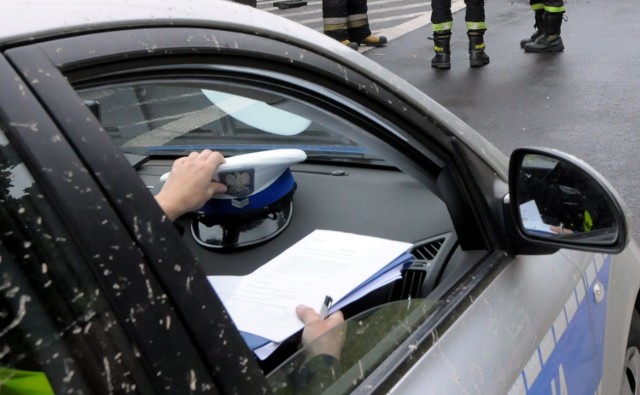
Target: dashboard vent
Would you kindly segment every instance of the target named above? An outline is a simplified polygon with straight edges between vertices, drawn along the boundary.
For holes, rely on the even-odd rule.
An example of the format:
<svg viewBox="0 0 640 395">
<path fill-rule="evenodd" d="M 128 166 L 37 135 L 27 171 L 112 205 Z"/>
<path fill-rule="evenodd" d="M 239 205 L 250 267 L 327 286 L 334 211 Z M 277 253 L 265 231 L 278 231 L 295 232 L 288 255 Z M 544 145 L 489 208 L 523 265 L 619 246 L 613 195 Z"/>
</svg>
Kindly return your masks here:
<svg viewBox="0 0 640 395">
<path fill-rule="evenodd" d="M 415 259 L 414 263 L 407 269 L 401 281 L 399 295 L 396 296 L 402 299 L 415 298 L 419 297 L 420 292 L 425 279 L 431 272 L 434 265 L 435 259 L 446 240 L 446 237 L 439 237 L 426 240 L 415 245 L 411 252 Z"/>
<path fill-rule="evenodd" d="M 441 237 L 416 246 L 412 249 L 412 255 L 417 259 L 414 263 L 411 268 L 418 267 L 427 267 L 429 262 L 434 260 L 440 250 L 446 239 L 443 237 Z"/>
</svg>

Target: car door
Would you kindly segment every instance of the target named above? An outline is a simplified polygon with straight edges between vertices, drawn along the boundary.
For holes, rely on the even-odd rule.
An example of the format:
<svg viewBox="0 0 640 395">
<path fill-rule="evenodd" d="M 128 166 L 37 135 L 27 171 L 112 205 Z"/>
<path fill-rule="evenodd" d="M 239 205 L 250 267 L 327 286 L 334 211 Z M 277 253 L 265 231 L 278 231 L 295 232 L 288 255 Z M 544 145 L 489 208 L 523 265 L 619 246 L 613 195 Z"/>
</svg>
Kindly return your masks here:
<svg viewBox="0 0 640 395">
<path fill-rule="evenodd" d="M 121 391 L 152 393 L 168 391 L 217 393 L 218 389 L 231 393 L 239 391 L 240 380 L 220 380 L 217 385 L 213 376 L 221 374 L 228 378 L 241 373 L 235 368 L 212 370 L 193 341 L 193 331 L 220 332 L 218 337 L 229 347 L 217 347 L 209 354 L 248 355 L 236 332 L 225 330 L 231 323 L 224 317 L 218 300 L 213 298 L 209 285 L 203 281 L 198 306 L 193 308 L 194 294 L 199 295 L 198 279 L 203 279 L 188 252 L 165 245 L 164 259 L 170 259 L 173 277 L 185 275 L 184 280 L 172 284 L 184 287 L 179 293 L 189 297 L 187 307 L 176 312 L 175 304 L 149 264 L 154 257 L 139 250 L 136 239 L 122 222 L 123 211 L 114 210 L 115 203 L 103 194 L 103 190 L 56 125 L 31 94 L 24 90 L 24 83 L 9 63 L 1 56 L 0 140 L 2 151 L 2 223 L 5 227 L 0 246 L 3 281 L 3 381 L 22 378 L 23 372 L 30 374 L 25 385 L 29 387 L 32 377 L 41 384 L 44 374 L 52 391 L 110 392 Z M 184 327 L 184 314 L 195 309 L 198 314 L 213 311 L 194 326 Z M 139 181 L 130 190 L 125 179 L 118 177 L 118 185 L 126 191 L 123 200 L 131 198 Z M 243 389 L 260 387 L 261 375 L 252 383 L 242 385 Z M 251 375 L 251 368 L 243 361 L 242 380 Z M 99 149 L 98 161 L 110 156 L 105 149 Z M 160 226 L 151 237 L 164 237 Z M 210 341 L 210 336 L 201 336 L 202 341 Z M 167 231 L 176 232 L 170 224 Z"/>
<path fill-rule="evenodd" d="M 398 393 L 424 393 L 427 382 L 427 393 L 460 393 L 477 389 L 484 393 L 516 392 L 524 370 L 531 372 L 524 388 L 529 391 L 543 368 L 552 365 L 540 363 L 541 348 L 547 353 L 553 324 L 575 292 L 582 269 L 562 253 L 541 257 L 515 257 L 502 251 L 503 233 L 491 204 L 500 206 L 507 186 L 482 159 L 393 94 L 351 70 L 346 70 L 325 57 L 264 37 L 253 37 L 216 30 L 216 45 L 211 48 L 211 32 L 183 27 L 100 33 L 15 49 L 6 52 L 55 119 L 90 172 L 97 175 L 98 188 L 118 211 L 122 225 L 145 255 L 185 326 L 190 329 L 190 337 L 210 370 L 217 374 L 220 361 L 237 360 L 228 350 L 247 356 L 234 328 L 223 332 L 237 348 L 220 350 L 220 342 L 207 334 L 212 325 L 229 325 L 227 321 L 202 325 L 201 305 L 193 305 L 193 287 L 203 292 L 206 284 L 203 275 L 192 268 L 185 282 L 175 282 L 176 260 L 192 261 L 190 253 L 168 223 L 157 224 L 162 215 L 152 206 L 151 195 L 90 111 L 92 104 L 82 101 L 77 93 L 119 83 L 145 80 L 149 75 L 166 80 L 185 79 L 197 85 L 198 81 L 234 83 L 246 89 L 251 85 L 267 86 L 275 93 L 285 92 L 372 131 L 367 143 L 387 153 L 410 175 L 429 184 L 424 174 L 436 173 L 438 187 L 447 193 L 445 200 L 456 233 L 455 247 L 447 253 L 447 268 L 439 268 L 437 286 L 426 293 L 429 298 L 438 301 L 406 337 L 363 377 L 346 387 L 356 392 L 391 391 Z M 244 365 L 228 364 L 228 375 L 214 374 L 217 386 L 228 392 L 255 372 L 251 357 L 243 357 Z M 593 336 L 587 324 L 586 343 L 580 343 L 584 352 L 593 356 Z M 582 363 L 580 373 L 596 371 L 592 359 Z M 221 312 L 221 307 L 211 292 L 210 311 Z M 344 84 L 328 77 L 336 68 L 344 77 Z M 492 200 L 481 196 L 486 190 L 496 194 Z M 387 108 L 384 103 L 396 103 L 400 111 Z M 552 383 L 560 382 L 553 368 Z M 226 48 L 242 48 L 237 53 Z"/>
<path fill-rule="evenodd" d="M 146 212 L 161 217 L 149 208 L 150 194 L 140 181 L 128 183 L 136 174 L 122 158 L 90 112 L 66 81 L 71 81 L 78 90 L 112 85 L 116 82 L 143 79 L 154 73 L 158 79 L 180 79 L 233 82 L 248 89 L 248 85 L 267 84 L 274 93 L 305 94 L 305 102 L 324 108 L 326 112 L 350 119 L 353 127 L 370 127 L 369 144 L 383 149 L 419 179 L 436 184 L 425 176 L 442 165 L 442 160 L 422 148 L 418 140 L 430 140 L 431 151 L 438 151 L 442 143 L 449 144 L 443 135 L 440 143 L 430 135 L 412 131 L 413 135 L 394 136 L 385 117 L 375 115 L 375 111 L 387 112 L 382 104 L 397 99 L 386 91 L 370 102 L 361 93 L 354 97 L 358 84 L 368 83 L 376 89 L 375 84 L 353 73 L 346 88 L 328 78 L 318 81 L 322 68 L 345 72 L 330 60 L 304 51 L 305 63 L 298 67 L 287 67 L 294 47 L 263 38 L 247 37 L 226 32 L 216 32 L 221 48 L 226 48 L 225 42 L 244 42 L 260 63 L 246 55 L 234 56 L 230 53 L 218 54 L 216 47 L 204 56 L 204 51 L 210 44 L 210 33 L 191 29 L 159 29 L 154 31 L 139 30 L 72 38 L 8 51 L 10 57 L 27 79 L 40 81 L 34 87 L 45 104 L 54 115 L 93 173 L 99 174 L 102 187 L 113 202 L 126 201 L 120 207 L 122 218 L 130 232 L 139 233 L 137 241 L 143 251 L 159 263 L 171 250 L 163 244 L 158 250 L 156 230 L 149 232 L 136 221 Z M 461 203 L 456 220 L 464 224 L 456 238 L 448 238 L 447 249 L 458 245 L 457 238 L 476 253 L 470 255 L 461 251 L 457 271 L 467 273 L 487 254 L 486 240 L 478 229 L 468 206 Z M 173 266 L 156 268 L 169 293 L 176 291 L 178 300 L 184 289 L 176 289 L 172 276 L 175 270 Z M 144 43 L 154 36 L 172 51 L 149 52 Z M 447 171 L 441 178 L 444 187 L 457 194 L 458 184 Z M 411 219 L 398 222 L 398 229 L 404 232 L 424 225 Z M 184 316 L 203 317 L 190 312 L 188 303 L 180 307 Z M 234 256 L 229 254 L 218 266 L 238 267 L 229 263 Z M 448 290 L 459 277 L 452 268 L 453 275 L 444 289 Z M 203 57 L 193 57 L 193 48 L 202 45 Z M 181 242 L 166 236 L 166 243 L 175 242 L 171 247 L 179 250 Z M 201 348 L 206 354 L 217 347 L 212 343 Z M 393 360 L 406 360 L 404 353 L 395 353 Z M 209 342 L 216 340 L 201 334 L 198 341 Z M 442 267 L 430 274 L 435 278 L 441 275 Z M 231 383 L 241 382 L 228 374 L 227 380 Z M 70 103 L 77 103 L 76 111 L 69 111 Z M 404 120 L 394 115 L 396 123 L 404 124 Z M 445 261 L 451 252 L 445 252 L 440 259 Z M 194 37 L 202 37 L 202 43 L 194 42 Z M 409 161 L 411 154 L 421 161 Z M 413 117 L 420 121 L 422 115 L 415 113 Z M 433 217 L 424 222 L 435 225 Z M 405 364 L 401 369 L 406 371 L 411 365 Z M 122 48 L 114 47 L 113 43 L 121 43 Z M 380 378 L 376 378 L 376 385 L 382 385 Z M 34 74 L 51 76 L 45 79 Z M 180 47 L 187 41 L 190 47 Z M 407 195 L 403 199 L 420 197 Z M 361 206 L 367 201 L 355 202 Z M 58 68 L 65 74 L 63 79 Z M 447 211 L 442 205 L 442 214 Z M 69 50 L 60 51 L 61 46 Z"/>
<path fill-rule="evenodd" d="M 554 321 L 519 376 L 510 393 L 547 394 L 597 393 L 601 389 L 603 373 L 604 327 L 606 319 L 608 275 L 612 256 L 600 254 L 590 254 L 586 257 L 580 257 L 573 253 L 567 253 L 567 259 L 576 263 L 581 269 L 581 273 Z"/>
</svg>

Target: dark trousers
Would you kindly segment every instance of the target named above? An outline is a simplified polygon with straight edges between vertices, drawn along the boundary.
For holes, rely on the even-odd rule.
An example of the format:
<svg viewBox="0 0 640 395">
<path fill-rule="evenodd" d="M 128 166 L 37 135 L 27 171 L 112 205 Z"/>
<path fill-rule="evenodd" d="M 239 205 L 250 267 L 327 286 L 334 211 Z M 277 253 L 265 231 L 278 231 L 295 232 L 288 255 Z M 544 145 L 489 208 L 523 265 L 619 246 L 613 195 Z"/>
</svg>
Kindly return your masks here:
<svg viewBox="0 0 640 395">
<path fill-rule="evenodd" d="M 432 0 L 432 11 L 431 20 L 434 32 L 435 31 L 451 30 L 453 18 L 451 11 L 451 0 Z M 486 29 L 485 20 L 484 0 L 465 0 L 466 7 L 465 22 L 467 22 L 467 26 L 469 29 L 473 23 L 479 24 L 478 29 L 482 30 Z"/>
<path fill-rule="evenodd" d="M 340 41 L 348 40 L 359 43 L 371 34 L 368 21 L 368 15 L 367 0 L 323 0 L 322 4 L 323 10 L 323 21 L 324 33 L 328 36 Z"/>
</svg>

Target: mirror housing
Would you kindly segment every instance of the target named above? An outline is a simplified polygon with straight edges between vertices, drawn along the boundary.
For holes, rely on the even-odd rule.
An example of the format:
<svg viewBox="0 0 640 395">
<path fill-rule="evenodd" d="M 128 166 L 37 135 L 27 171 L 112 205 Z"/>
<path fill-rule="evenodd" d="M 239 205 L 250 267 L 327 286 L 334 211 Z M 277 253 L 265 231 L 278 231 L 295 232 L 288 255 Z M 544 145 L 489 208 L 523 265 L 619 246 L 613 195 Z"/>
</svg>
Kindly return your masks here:
<svg viewBox="0 0 640 395">
<path fill-rule="evenodd" d="M 594 169 L 583 161 L 573 156 L 554 149 L 538 148 L 522 148 L 514 150 L 510 158 L 509 171 L 509 196 L 505 197 L 505 201 L 508 205 L 512 222 L 517 229 L 520 245 L 522 241 L 540 246 L 553 247 L 607 253 L 619 253 L 626 247 L 630 238 L 629 215 L 628 209 L 614 188 Z"/>
</svg>

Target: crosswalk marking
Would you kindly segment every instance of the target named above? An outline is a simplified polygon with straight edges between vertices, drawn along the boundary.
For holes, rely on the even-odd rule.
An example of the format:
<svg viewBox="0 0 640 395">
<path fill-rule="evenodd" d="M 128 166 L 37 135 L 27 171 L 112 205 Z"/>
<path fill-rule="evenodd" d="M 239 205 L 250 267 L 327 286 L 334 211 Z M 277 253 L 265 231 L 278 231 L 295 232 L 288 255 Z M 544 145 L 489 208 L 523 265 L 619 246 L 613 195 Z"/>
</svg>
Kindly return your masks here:
<svg viewBox="0 0 640 395">
<path fill-rule="evenodd" d="M 374 34 L 383 35 L 390 41 L 415 30 L 430 24 L 431 10 L 431 1 L 425 0 L 421 1 L 411 0 L 374 0 L 368 2 L 369 23 Z M 281 10 L 273 6 L 274 0 L 257 0 L 257 8 L 276 14 L 304 25 L 319 32 L 323 32 L 322 21 L 322 0 L 307 0 L 307 5 L 302 7 Z M 452 13 L 465 8 L 464 0 L 452 0 Z M 358 52 L 364 52 L 373 48 L 361 46 Z"/>
</svg>

